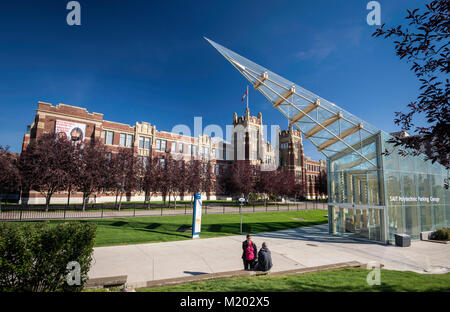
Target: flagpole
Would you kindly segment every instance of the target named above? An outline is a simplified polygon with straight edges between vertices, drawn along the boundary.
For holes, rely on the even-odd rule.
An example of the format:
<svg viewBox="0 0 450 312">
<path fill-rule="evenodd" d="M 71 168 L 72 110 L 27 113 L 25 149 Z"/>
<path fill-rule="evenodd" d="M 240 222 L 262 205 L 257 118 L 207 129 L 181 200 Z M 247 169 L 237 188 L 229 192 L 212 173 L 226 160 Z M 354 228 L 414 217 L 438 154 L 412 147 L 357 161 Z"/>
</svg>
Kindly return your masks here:
<svg viewBox="0 0 450 312">
<path fill-rule="evenodd" d="M 248 86 L 247 84 L 247 111 L 248 109 L 248 104 L 249 100 L 248 102 L 249 97 Z"/>
</svg>

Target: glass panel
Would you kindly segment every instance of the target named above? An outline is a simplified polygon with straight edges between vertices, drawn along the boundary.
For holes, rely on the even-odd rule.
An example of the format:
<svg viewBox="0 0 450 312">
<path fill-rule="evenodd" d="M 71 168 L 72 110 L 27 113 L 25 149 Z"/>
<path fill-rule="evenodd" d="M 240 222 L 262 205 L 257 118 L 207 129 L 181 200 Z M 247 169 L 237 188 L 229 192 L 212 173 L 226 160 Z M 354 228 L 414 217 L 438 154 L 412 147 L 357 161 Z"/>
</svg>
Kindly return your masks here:
<svg viewBox="0 0 450 312">
<path fill-rule="evenodd" d="M 106 144 L 112 145 L 113 143 L 114 132 L 110 131 L 107 131 L 107 135 Z"/>
<path fill-rule="evenodd" d="M 130 134 L 127 134 L 127 138 L 126 143 L 127 147 L 132 147 L 133 145 L 133 138 L 134 136 Z"/>
<path fill-rule="evenodd" d="M 126 135 L 122 133 L 120 133 L 120 140 L 119 145 L 121 146 L 125 146 L 126 139 Z"/>
</svg>

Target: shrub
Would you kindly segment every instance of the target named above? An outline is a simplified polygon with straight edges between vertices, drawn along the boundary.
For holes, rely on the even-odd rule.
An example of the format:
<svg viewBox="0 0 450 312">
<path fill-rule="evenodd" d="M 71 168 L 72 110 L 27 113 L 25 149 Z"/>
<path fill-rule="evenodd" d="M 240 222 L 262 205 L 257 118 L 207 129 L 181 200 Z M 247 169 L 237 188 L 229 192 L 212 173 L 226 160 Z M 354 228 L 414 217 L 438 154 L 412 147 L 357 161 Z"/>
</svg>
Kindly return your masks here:
<svg viewBox="0 0 450 312">
<path fill-rule="evenodd" d="M 252 202 L 254 202 L 258 200 L 259 198 L 258 194 L 254 193 L 250 193 L 249 196 L 249 200 Z"/>
<path fill-rule="evenodd" d="M 442 228 L 438 229 L 431 234 L 430 239 L 435 240 L 449 240 L 450 238 L 450 228 Z"/>
<path fill-rule="evenodd" d="M 0 292 L 9 291 L 80 291 L 87 280 L 91 261 L 96 230 L 96 224 L 77 222 L 67 222 L 54 225 L 48 223 L 16 224 L 6 223 L 0 224 Z M 67 268 L 68 263 L 76 260 L 80 265 L 80 285 L 68 286 L 67 277 L 72 268 Z"/>
</svg>

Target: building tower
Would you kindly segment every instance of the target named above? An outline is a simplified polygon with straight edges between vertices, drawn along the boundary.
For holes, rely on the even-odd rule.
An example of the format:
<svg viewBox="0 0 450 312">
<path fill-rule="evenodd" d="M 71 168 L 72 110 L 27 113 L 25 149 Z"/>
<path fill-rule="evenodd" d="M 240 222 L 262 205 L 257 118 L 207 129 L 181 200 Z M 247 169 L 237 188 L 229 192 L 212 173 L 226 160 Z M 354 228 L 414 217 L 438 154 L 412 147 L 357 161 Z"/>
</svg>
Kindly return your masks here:
<svg viewBox="0 0 450 312">
<path fill-rule="evenodd" d="M 264 135 L 263 131 L 262 114 L 259 112 L 257 117 L 253 116 L 250 116 L 250 112 L 247 107 L 245 110 L 244 116 L 237 116 L 237 112 L 233 114 L 233 126 L 232 131 L 231 144 L 234 153 L 233 158 L 235 160 L 250 160 L 254 164 L 259 164 L 264 157 L 263 144 L 264 141 L 263 136 Z"/>
</svg>

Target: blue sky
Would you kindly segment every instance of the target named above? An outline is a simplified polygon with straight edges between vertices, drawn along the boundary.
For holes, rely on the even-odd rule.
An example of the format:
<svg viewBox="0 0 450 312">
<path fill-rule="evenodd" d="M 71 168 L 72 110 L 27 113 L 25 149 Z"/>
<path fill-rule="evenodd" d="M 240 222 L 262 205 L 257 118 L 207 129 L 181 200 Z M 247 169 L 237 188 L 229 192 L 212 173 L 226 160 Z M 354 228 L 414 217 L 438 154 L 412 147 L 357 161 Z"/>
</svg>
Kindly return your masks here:
<svg viewBox="0 0 450 312">
<path fill-rule="evenodd" d="M 231 123 L 233 112 L 243 113 L 244 107 L 240 100 L 248 82 L 214 49 L 202 38 L 205 36 L 264 66 L 345 109 L 372 124 L 388 132 L 399 130 L 393 123 L 394 112 L 405 108 L 418 94 L 418 81 L 409 69 L 410 65 L 395 56 L 392 41 L 370 37 L 376 26 L 369 26 L 366 22 L 368 0 L 266 1 L 131 1 L 81 0 L 81 26 L 67 26 L 66 21 L 66 1 L 1 1 L 0 9 L 0 145 L 9 145 L 13 151 L 19 152 L 26 125 L 33 123 L 38 100 L 56 104 L 61 103 L 88 108 L 89 112 L 104 113 L 104 119 L 133 125 L 137 121 L 147 121 L 156 125 L 158 130 L 170 131 L 175 124 L 185 124 L 193 128 L 194 116 L 203 116 L 203 126 L 210 124 L 226 125 Z M 390 25 L 403 24 L 407 9 L 423 8 L 424 0 L 381 0 L 381 22 Z M 273 109 L 261 94 L 251 88 L 250 93 L 250 111 L 255 115 L 261 110 L 265 125 L 278 124 L 284 129 L 288 123 L 279 112 Z M 315 159 L 324 157 L 305 141 L 305 154 Z"/>
</svg>

